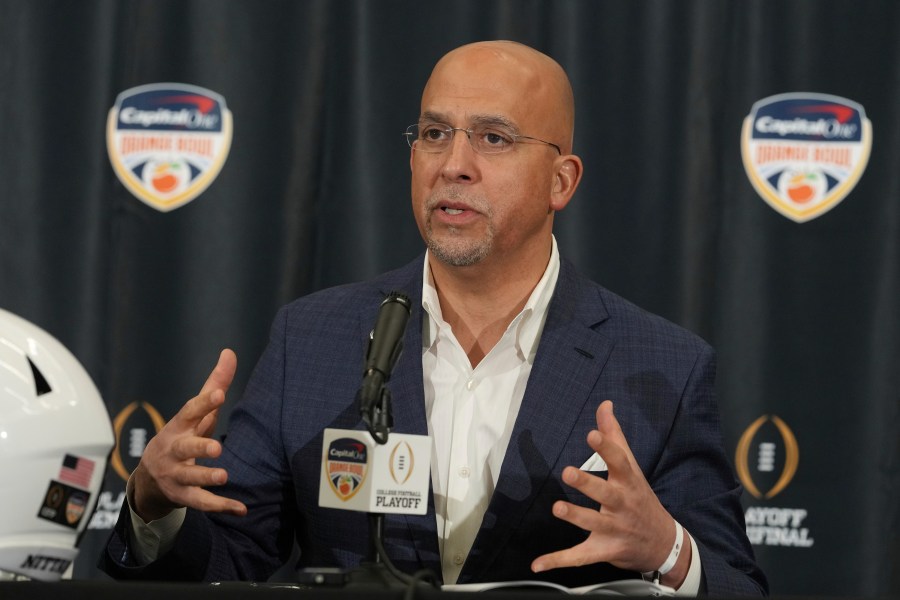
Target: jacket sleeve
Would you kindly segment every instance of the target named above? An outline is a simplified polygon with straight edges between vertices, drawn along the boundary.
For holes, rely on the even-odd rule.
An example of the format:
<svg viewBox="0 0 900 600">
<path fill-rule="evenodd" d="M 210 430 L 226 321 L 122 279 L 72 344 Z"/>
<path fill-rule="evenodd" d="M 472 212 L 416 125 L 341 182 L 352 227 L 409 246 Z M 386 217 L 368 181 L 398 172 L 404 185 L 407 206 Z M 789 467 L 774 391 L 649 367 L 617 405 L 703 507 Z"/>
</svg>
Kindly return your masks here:
<svg viewBox="0 0 900 600">
<path fill-rule="evenodd" d="M 248 516 L 242 517 L 220 514 L 207 514 L 189 508 L 172 550 L 148 565 L 139 566 L 129 546 L 131 523 L 128 506 L 124 505 L 117 522 L 99 559 L 98 567 L 116 579 L 184 581 L 265 581 L 289 558 L 293 545 L 294 520 L 298 519 L 288 466 L 278 433 L 281 414 L 284 365 L 284 330 L 285 312 L 283 308 L 273 327 L 269 345 L 257 365 L 240 402 L 236 404 L 229 421 L 229 433 L 223 440 L 224 449 L 221 458 L 205 463 L 227 469 L 229 476 L 228 484 L 214 489 L 215 493 L 242 501 L 248 506 Z"/>
<path fill-rule="evenodd" d="M 677 521 L 687 529 L 697 543 L 703 570 L 701 589 L 712 596 L 735 595 L 765 595 L 769 591 L 765 577 L 755 562 L 753 551 L 745 532 L 745 525 L 740 499 L 742 488 L 736 479 L 725 454 L 714 390 L 715 370 L 715 354 L 709 346 L 703 346 L 682 392 L 681 400 L 661 456 L 648 480 L 662 503 Z"/>
</svg>

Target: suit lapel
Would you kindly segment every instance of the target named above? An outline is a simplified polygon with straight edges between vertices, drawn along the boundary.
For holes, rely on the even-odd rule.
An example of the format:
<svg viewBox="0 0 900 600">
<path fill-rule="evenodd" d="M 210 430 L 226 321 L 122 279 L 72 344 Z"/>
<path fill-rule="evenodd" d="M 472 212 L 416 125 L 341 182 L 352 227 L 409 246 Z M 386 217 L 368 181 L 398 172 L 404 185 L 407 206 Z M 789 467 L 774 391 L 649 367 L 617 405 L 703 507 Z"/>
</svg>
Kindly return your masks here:
<svg viewBox="0 0 900 600">
<path fill-rule="evenodd" d="M 488 579 L 491 565 L 529 509 L 535 496 L 549 476 L 564 447 L 612 348 L 612 342 L 592 328 L 608 316 L 595 288 L 586 286 L 570 264 L 563 260 L 558 282 L 541 337 L 539 347 L 494 493 L 485 515 L 483 523 L 460 577 L 460 582 Z"/>
<path fill-rule="evenodd" d="M 393 430 L 402 433 L 427 435 L 427 425 L 425 412 L 421 356 L 422 336 L 422 309 L 421 302 L 423 258 L 421 258 L 398 270 L 392 272 L 377 280 L 378 300 L 362 307 L 360 311 L 360 331 L 367 349 L 369 337 L 377 319 L 381 301 L 389 294 L 395 291 L 404 293 L 409 297 L 411 304 L 411 314 L 404 336 L 402 352 L 389 381 L 387 386 L 391 393 L 394 423 Z"/>
<path fill-rule="evenodd" d="M 421 258 L 378 282 L 382 298 L 392 291 L 403 291 L 411 300 L 411 314 L 404 338 L 403 350 L 388 385 L 391 393 L 394 422 L 393 432 L 422 435 L 428 434 L 425 406 L 422 365 L 422 329 L 424 314 L 422 307 L 422 285 L 423 259 Z M 430 491 L 428 501 L 428 512 L 424 515 L 387 515 L 387 519 L 396 519 L 405 521 L 410 538 L 422 565 L 440 574 L 441 571 L 433 495 Z M 379 304 L 365 308 L 362 317 L 362 327 L 366 341 L 377 318 Z"/>
</svg>

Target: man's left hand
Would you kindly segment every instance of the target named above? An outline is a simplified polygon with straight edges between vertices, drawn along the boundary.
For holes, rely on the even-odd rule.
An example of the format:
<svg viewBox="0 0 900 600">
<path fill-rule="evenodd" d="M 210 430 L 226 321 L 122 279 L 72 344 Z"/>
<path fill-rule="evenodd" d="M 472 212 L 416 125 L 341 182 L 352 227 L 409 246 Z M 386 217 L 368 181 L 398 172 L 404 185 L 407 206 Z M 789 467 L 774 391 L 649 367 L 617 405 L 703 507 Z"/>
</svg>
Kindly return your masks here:
<svg viewBox="0 0 900 600">
<path fill-rule="evenodd" d="M 600 504 L 599 510 L 582 507 L 563 501 L 557 501 L 552 508 L 555 516 L 588 532 L 587 540 L 575 546 L 538 557 L 532 564 L 532 571 L 539 572 L 561 567 L 581 566 L 601 562 L 607 562 L 624 569 L 642 572 L 655 571 L 667 558 L 675 542 L 676 530 L 675 521 L 662 505 L 646 480 L 631 451 L 613 411 L 613 402 L 606 400 L 597 409 L 597 429 L 590 432 L 587 438 L 588 445 L 604 459 L 608 468 L 608 476 L 606 480 L 571 466 L 565 468 L 562 474 L 563 481 Z M 686 533 L 681 551 L 674 568 L 660 580 L 662 584 L 675 588 L 681 585 L 688 571 L 691 553 L 690 538 Z"/>
</svg>

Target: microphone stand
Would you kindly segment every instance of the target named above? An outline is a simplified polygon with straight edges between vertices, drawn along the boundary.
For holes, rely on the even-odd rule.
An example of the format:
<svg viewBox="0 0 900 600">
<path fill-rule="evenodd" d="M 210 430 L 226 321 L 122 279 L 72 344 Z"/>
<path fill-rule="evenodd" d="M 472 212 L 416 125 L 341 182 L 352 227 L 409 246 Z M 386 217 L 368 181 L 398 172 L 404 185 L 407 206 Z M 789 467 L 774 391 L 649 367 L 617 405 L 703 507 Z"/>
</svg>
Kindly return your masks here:
<svg viewBox="0 0 900 600">
<path fill-rule="evenodd" d="M 370 546 L 368 560 L 362 562 L 358 568 L 351 572 L 348 585 L 371 586 L 393 589 L 409 587 L 412 578 L 395 569 L 387 556 L 383 546 L 384 532 L 384 513 L 368 512 L 368 518 Z M 377 443 L 383 445 L 387 443 L 393 420 L 391 409 L 391 394 L 384 384 L 385 379 L 378 370 L 370 369 L 366 374 L 363 384 L 359 391 L 360 411 L 369 432 Z"/>
<path fill-rule="evenodd" d="M 402 351 L 402 338 L 411 312 L 409 298 L 403 292 L 391 292 L 381 305 L 378 318 L 371 334 L 362 384 L 357 395 L 361 415 L 372 438 L 380 445 L 386 444 L 393 424 L 390 392 L 385 385 Z M 423 571 L 412 576 L 402 573 L 393 565 L 384 548 L 384 513 L 368 512 L 370 546 L 368 559 L 351 572 L 348 585 L 371 586 L 394 589 L 399 588 L 409 588 L 422 579 L 431 579 L 434 583 L 438 579 L 429 571 Z"/>
</svg>

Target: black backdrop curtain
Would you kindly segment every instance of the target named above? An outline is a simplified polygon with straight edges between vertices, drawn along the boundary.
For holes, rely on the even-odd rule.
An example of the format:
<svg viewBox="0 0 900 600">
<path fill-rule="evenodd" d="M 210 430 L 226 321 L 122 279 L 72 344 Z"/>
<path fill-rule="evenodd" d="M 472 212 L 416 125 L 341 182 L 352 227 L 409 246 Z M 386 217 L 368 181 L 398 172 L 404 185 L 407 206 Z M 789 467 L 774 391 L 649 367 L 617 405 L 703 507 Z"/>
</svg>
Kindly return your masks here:
<svg viewBox="0 0 900 600">
<path fill-rule="evenodd" d="M 408 149 L 400 133 L 417 118 L 420 91 L 436 59 L 462 42 L 501 38 L 527 42 L 557 59 L 570 73 L 577 101 L 576 150 L 585 161 L 586 176 L 572 204 L 558 217 L 556 232 L 562 254 L 603 285 L 705 337 L 720 350 L 719 391 L 727 444 L 746 483 L 771 492 L 761 454 L 774 461 L 774 475 L 796 471 L 774 496 L 745 495 L 749 531 L 775 594 L 879 594 L 900 592 L 900 448 L 898 280 L 900 276 L 900 4 L 872 0 L 666 1 L 579 1 L 471 0 L 437 3 L 407 1 L 145 0 L 0 0 L 0 306 L 39 324 L 68 346 L 93 376 L 114 418 L 140 405 L 118 429 L 120 458 L 127 472 L 138 461 L 141 435 L 153 435 L 153 410 L 168 418 L 198 389 L 222 346 L 236 349 L 240 362 L 233 403 L 264 345 L 276 308 L 296 296 L 399 266 L 423 250 L 409 207 Z M 870 160 L 857 185 L 837 207 L 805 223 L 794 222 L 767 205 L 750 183 L 741 159 L 741 126 L 756 101 L 783 93 L 829 94 L 861 104 L 874 129 Z M 119 94 L 137 86 L 168 81 L 198 86 L 222 95 L 235 120 L 231 150 L 219 175 L 200 197 L 168 213 L 139 201 L 117 178 L 107 153 L 106 119 Z M 112 469 L 74 576 L 101 577 L 93 566 L 125 482 Z"/>
</svg>

